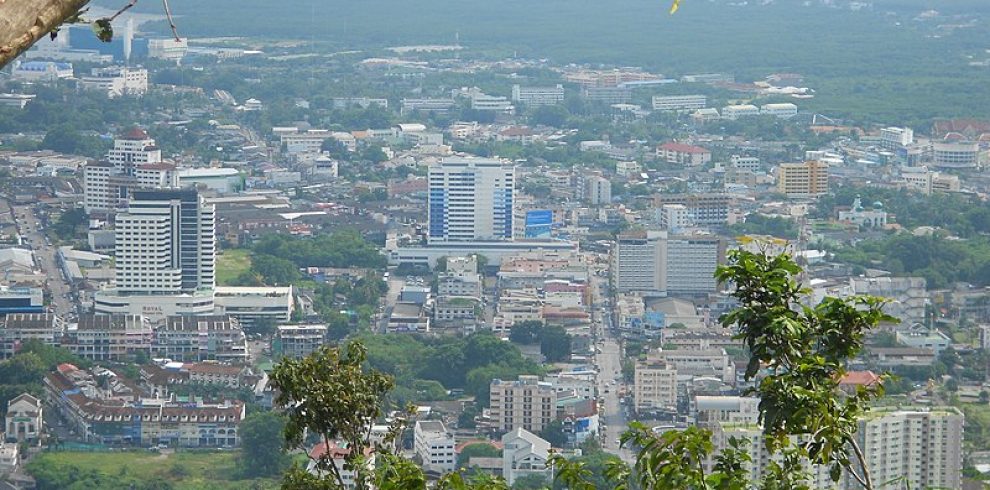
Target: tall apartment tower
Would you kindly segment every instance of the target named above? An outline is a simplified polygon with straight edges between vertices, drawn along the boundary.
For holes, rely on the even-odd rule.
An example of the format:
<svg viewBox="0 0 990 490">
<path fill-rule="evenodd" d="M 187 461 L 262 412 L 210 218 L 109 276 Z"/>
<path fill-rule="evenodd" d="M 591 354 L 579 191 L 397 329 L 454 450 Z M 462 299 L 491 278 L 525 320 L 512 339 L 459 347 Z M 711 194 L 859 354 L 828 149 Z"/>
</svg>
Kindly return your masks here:
<svg viewBox="0 0 990 490">
<path fill-rule="evenodd" d="M 214 205 L 205 203 L 195 190 L 141 191 L 134 192 L 126 212 L 116 215 L 116 286 L 118 294 L 179 294 L 210 290 L 215 287 L 215 224 Z"/>
<path fill-rule="evenodd" d="M 429 166 L 429 228 L 428 243 L 513 240 L 513 218 L 515 175 L 514 166 L 496 159 L 470 158 L 447 158 Z"/>
</svg>

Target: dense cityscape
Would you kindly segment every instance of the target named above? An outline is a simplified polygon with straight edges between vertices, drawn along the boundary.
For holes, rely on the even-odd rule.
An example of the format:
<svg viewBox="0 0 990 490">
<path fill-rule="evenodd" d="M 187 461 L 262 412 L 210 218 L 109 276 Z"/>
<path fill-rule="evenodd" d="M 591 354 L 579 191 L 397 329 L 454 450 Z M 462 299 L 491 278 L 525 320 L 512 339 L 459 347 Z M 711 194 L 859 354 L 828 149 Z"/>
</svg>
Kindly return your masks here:
<svg viewBox="0 0 990 490">
<path fill-rule="evenodd" d="M 605 471 L 614 462 L 635 465 L 639 452 L 622 435 L 640 428 L 658 437 L 695 428 L 710 430 L 712 455 L 703 464 L 711 472 L 725 451 L 746 450 L 743 468 L 754 481 L 771 476 L 783 459 L 767 445 L 760 381 L 776 374 L 774 362 L 753 362 L 753 345 L 721 319 L 746 305 L 724 271 L 744 254 L 794 257 L 802 304 L 813 307 L 830 298 L 880 297 L 885 315 L 842 364 L 835 396 L 868 399 L 870 408 L 849 419 L 863 470 L 883 489 L 982 489 L 990 475 L 990 260 L 990 113 L 918 101 L 935 112 L 896 113 L 836 102 L 837 84 L 789 63 L 765 72 L 719 65 L 700 71 L 667 70 L 662 63 L 556 61 L 439 37 L 436 44 L 384 45 L 334 51 L 318 42 L 268 37 L 168 37 L 156 15 L 129 12 L 116 19 L 113 41 L 102 42 L 88 24 L 66 25 L 0 70 L 0 410 L 5 424 L 0 449 L 0 489 L 188 489 L 279 488 L 290 465 L 320 477 L 329 463 L 343 488 L 369 488 L 351 456 L 363 450 L 362 469 L 385 463 L 371 448 L 386 448 L 419 467 L 432 487 L 444 474 L 491 475 L 512 489 L 570 488 L 555 470 L 556 457 L 583 465 L 594 488 L 614 488 Z M 376 404 L 383 416 L 363 421 L 368 447 L 310 432 L 286 445 L 282 429 L 303 403 L 285 405 L 281 368 L 353 343 L 367 351 L 362 367 L 395 381 Z M 922 35 L 952 36 L 987 19 L 912 7 L 886 17 L 904 15 Z M 808 463 L 805 489 L 864 489 L 856 471 Z M 811 7 L 848 16 L 879 15 L 871 2 L 821 1 Z M 975 79 L 986 81 L 986 61 L 970 57 Z"/>
</svg>

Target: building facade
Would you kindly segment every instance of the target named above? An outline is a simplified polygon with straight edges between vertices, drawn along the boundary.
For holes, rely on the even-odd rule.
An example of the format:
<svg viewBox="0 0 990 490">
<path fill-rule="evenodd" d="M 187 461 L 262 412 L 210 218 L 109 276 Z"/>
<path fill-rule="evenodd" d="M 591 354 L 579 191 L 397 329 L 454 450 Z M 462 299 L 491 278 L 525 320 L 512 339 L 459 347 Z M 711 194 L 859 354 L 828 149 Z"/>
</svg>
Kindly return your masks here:
<svg viewBox="0 0 990 490">
<path fill-rule="evenodd" d="M 530 431 L 539 432 L 551 422 L 556 420 L 556 411 L 557 393 L 551 383 L 541 382 L 537 376 L 524 375 L 513 381 L 493 380 L 490 385 L 490 405 L 491 417 L 499 431 L 505 432 L 520 428 Z"/>
<path fill-rule="evenodd" d="M 803 163 L 788 163 L 782 164 L 778 167 L 777 184 L 778 191 L 790 198 L 817 198 L 829 192 L 829 164 L 819 161 L 811 160 Z"/>
<path fill-rule="evenodd" d="M 512 240 L 514 203 L 515 171 L 513 166 L 496 159 L 464 158 L 447 158 L 429 167 L 429 230 L 428 239 L 429 243 L 482 241 L 491 240 Z"/>
</svg>

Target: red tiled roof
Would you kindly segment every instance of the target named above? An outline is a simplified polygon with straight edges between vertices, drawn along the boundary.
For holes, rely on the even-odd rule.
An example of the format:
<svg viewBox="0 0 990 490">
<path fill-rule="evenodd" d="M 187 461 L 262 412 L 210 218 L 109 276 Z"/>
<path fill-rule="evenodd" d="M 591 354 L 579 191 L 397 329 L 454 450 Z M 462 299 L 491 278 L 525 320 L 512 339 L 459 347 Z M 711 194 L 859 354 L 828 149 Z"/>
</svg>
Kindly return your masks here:
<svg viewBox="0 0 990 490">
<path fill-rule="evenodd" d="M 850 371 L 840 380 L 839 385 L 850 385 L 871 386 L 878 383 L 881 377 L 871 371 Z"/>
<path fill-rule="evenodd" d="M 133 128 L 123 135 L 123 139 L 132 140 L 141 140 L 148 139 L 148 134 L 143 130 L 138 127 Z"/>
<path fill-rule="evenodd" d="M 701 153 L 710 153 L 707 149 L 691 145 L 679 143 L 675 143 L 667 143 L 661 146 L 662 150 L 696 154 Z"/>
</svg>

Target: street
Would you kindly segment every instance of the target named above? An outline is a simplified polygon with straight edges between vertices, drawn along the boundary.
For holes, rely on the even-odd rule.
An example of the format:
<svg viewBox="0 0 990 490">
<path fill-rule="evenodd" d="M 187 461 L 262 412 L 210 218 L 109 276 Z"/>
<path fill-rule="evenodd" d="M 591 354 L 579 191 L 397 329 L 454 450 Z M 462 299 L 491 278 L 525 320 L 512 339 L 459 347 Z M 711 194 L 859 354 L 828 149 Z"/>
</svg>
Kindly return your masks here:
<svg viewBox="0 0 990 490">
<path fill-rule="evenodd" d="M 46 285 L 50 293 L 54 311 L 61 319 L 67 319 L 75 314 L 75 305 L 70 297 L 72 290 L 57 264 L 55 247 L 46 242 L 44 234 L 39 229 L 39 223 L 32 206 L 10 204 L 14 220 L 17 224 L 19 232 L 24 240 L 24 244 L 29 246 L 34 251 L 35 257 L 43 272 L 47 276 Z"/>
<path fill-rule="evenodd" d="M 628 424 L 620 400 L 620 390 L 623 385 L 621 370 L 622 348 L 612 328 L 611 305 L 608 299 L 607 264 L 597 264 L 591 268 L 593 272 L 590 276 L 590 285 L 592 289 L 592 315 L 594 335 L 597 339 L 596 347 L 595 364 L 598 368 L 597 389 L 600 402 L 600 423 L 603 428 L 602 447 L 609 452 L 616 454 L 627 463 L 633 463 L 633 453 L 627 448 L 619 448 L 619 437 L 627 430 Z"/>
</svg>

